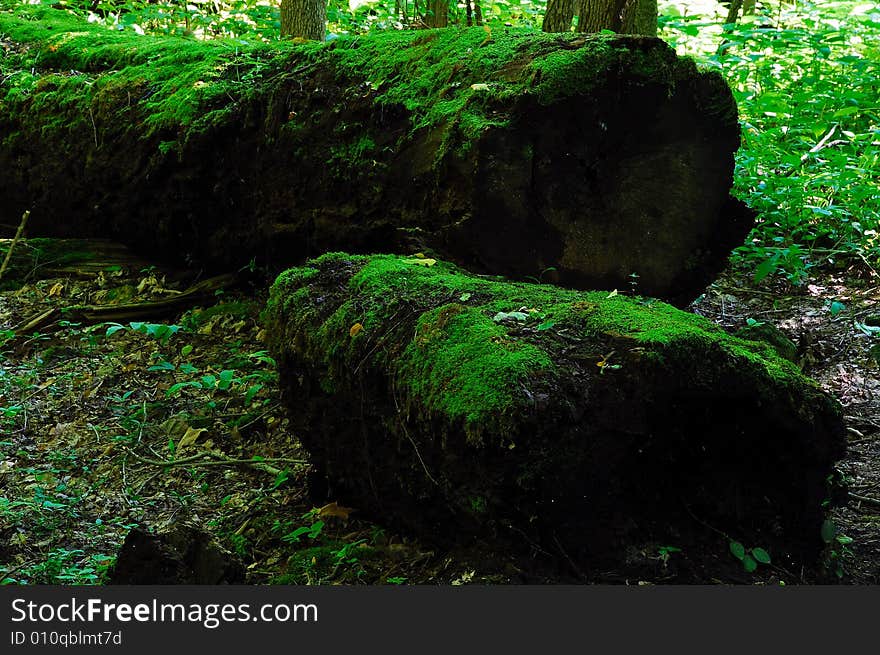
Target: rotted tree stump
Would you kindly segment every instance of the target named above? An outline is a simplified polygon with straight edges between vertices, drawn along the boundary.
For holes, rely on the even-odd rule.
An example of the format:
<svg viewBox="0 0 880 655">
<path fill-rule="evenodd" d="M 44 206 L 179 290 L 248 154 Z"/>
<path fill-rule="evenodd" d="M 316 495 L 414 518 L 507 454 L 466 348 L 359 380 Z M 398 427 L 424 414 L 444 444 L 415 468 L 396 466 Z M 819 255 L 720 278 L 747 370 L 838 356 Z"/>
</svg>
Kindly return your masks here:
<svg viewBox="0 0 880 655">
<path fill-rule="evenodd" d="M 604 292 L 575 292 L 544 285 L 505 282 L 474 276 L 441 261 L 385 255 L 357 256 L 329 254 L 278 277 L 265 315 L 292 426 L 330 486 L 332 496 L 413 534 L 441 544 L 482 537 L 520 552 L 535 544 L 585 565 L 622 556 L 627 546 L 649 542 L 680 544 L 722 531 L 750 543 L 772 544 L 779 551 L 814 558 L 823 545 L 820 536 L 827 477 L 845 449 L 840 406 L 768 345 L 731 336 L 706 320 L 658 301 Z"/>
<path fill-rule="evenodd" d="M 0 101 L 0 223 L 15 224 L 24 209 L 32 209 L 30 235 L 116 238 L 144 252 L 211 268 L 240 266 L 254 260 L 276 271 L 334 249 L 359 252 L 431 250 L 474 271 L 555 282 L 569 287 L 626 289 L 637 278 L 639 292 L 687 304 L 711 281 L 751 228 L 754 216 L 729 194 L 740 136 L 735 101 L 720 74 L 700 70 L 659 39 L 632 36 L 540 34 L 515 30 L 455 29 L 399 32 L 338 39 L 328 44 L 251 44 L 145 37 L 88 24 L 57 10 L 25 8 L 0 14 L 0 63 L 6 80 Z"/>
</svg>

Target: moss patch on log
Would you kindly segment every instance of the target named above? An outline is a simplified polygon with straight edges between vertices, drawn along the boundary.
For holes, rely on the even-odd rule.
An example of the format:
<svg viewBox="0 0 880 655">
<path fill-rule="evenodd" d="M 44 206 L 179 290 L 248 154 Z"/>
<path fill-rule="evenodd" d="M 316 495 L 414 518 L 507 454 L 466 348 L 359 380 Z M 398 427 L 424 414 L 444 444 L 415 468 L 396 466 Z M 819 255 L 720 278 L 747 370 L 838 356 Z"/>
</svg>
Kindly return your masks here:
<svg viewBox="0 0 880 655">
<path fill-rule="evenodd" d="M 356 506 L 379 512 L 424 535 L 502 534 L 510 524 L 539 540 L 559 537 L 569 552 L 596 554 L 622 548 L 634 534 L 665 540 L 672 528 L 693 534 L 691 511 L 722 530 L 785 543 L 786 548 L 818 552 L 826 478 L 845 447 L 839 405 L 767 344 L 736 338 L 708 321 L 655 300 L 605 292 L 582 292 L 470 275 L 450 264 L 412 257 L 331 253 L 281 275 L 273 287 L 265 317 L 294 428 L 335 490 Z"/>
<path fill-rule="evenodd" d="M 119 117 L 120 105 L 134 106 L 147 131 L 137 123 L 129 126 L 144 137 L 165 129 L 177 134 L 180 140 L 223 120 L 248 96 L 262 94 L 276 85 L 278 79 L 264 79 L 265 72 L 331 64 L 346 78 L 361 81 L 364 92 L 373 94 L 377 108 L 401 105 L 414 112 L 413 131 L 451 122 L 461 125 L 465 137 L 474 136 L 488 126 L 503 126 L 507 120 L 495 102 L 528 90 L 542 105 L 591 90 L 601 78 L 601 72 L 624 68 L 653 82 L 664 78 L 672 86 L 679 67 L 694 68 L 693 61 L 677 57 L 673 50 L 611 48 L 618 36 L 545 34 L 528 30 L 506 30 L 488 39 L 483 28 L 393 32 L 369 37 L 341 37 L 328 45 L 250 42 L 243 40 L 203 40 L 139 35 L 131 31 L 113 31 L 58 10 L 28 7 L 0 14 L 0 34 L 28 47 L 17 52 L 4 52 L 0 65 L 9 77 L 0 101 L 12 109 L 39 90 L 40 104 L 69 107 L 74 111 L 63 117 L 54 112 L 44 130 L 68 129 L 70 117 L 86 128 L 91 110 L 91 120 Z M 141 97 L 131 90 L 141 88 Z"/>
<path fill-rule="evenodd" d="M 321 357 L 328 365 L 325 388 L 332 389 L 340 375 L 347 376 L 353 366 L 391 366 L 400 389 L 424 411 L 441 413 L 446 420 L 474 434 L 490 429 L 504 429 L 504 421 L 518 417 L 533 406 L 528 396 L 517 392 L 522 384 L 533 384 L 557 373 L 553 361 L 560 333 L 582 342 L 626 344 L 629 351 L 650 348 L 650 356 L 662 361 L 665 354 L 710 355 L 714 349 L 731 359 L 734 365 L 753 374 L 756 381 L 818 394 L 818 387 L 793 364 L 781 358 L 768 345 L 735 337 L 703 318 L 658 301 L 602 292 L 578 292 L 550 286 L 494 280 L 473 276 L 448 263 L 409 257 L 387 256 L 354 257 L 343 253 L 329 253 L 313 261 L 312 267 L 292 269 L 280 275 L 273 288 L 266 316 L 288 320 L 283 331 L 297 333 L 310 357 Z M 360 269 L 349 280 L 350 296 L 328 317 L 316 325 L 311 308 L 308 281 L 316 278 L 321 269 L 343 265 Z M 421 311 L 415 325 L 415 337 L 399 352 L 383 336 L 395 323 L 402 311 L 414 312 Z M 604 366 L 617 371 L 614 357 L 597 350 L 594 357 L 597 375 Z M 355 324 L 361 326 L 350 339 L 343 338 Z"/>
</svg>

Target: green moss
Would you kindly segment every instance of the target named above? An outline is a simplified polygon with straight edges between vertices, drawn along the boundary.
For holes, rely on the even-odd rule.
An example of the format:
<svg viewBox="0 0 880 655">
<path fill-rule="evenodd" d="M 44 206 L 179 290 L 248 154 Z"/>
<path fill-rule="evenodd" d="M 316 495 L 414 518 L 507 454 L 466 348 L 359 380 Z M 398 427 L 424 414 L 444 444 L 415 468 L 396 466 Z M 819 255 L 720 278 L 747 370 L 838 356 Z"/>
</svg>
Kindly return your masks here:
<svg viewBox="0 0 880 655">
<path fill-rule="evenodd" d="M 419 319 L 415 337 L 404 352 L 398 364 L 399 378 L 413 396 L 456 422 L 462 422 L 470 428 L 485 425 L 495 416 L 507 410 L 515 403 L 520 383 L 527 379 L 544 374 L 554 368 L 552 361 L 546 352 L 530 344 L 509 339 L 506 328 L 493 320 L 482 308 L 468 308 L 458 304 L 448 304 L 426 313 Z"/>
<path fill-rule="evenodd" d="M 695 361 L 720 379 L 728 366 L 752 380 L 753 387 L 773 394 L 790 386 L 817 388 L 790 362 L 782 359 L 766 344 L 736 338 L 705 319 L 658 301 L 599 292 L 579 292 L 546 285 L 509 282 L 470 275 L 444 261 L 428 267 L 419 259 L 384 255 L 360 256 L 332 252 L 279 277 L 272 289 L 268 319 L 282 322 L 277 334 L 286 333 L 306 359 L 323 363 L 326 368 L 324 387 L 329 393 L 351 378 L 351 370 L 376 365 L 390 372 L 403 399 L 421 411 L 442 415 L 447 421 L 462 425 L 474 439 L 486 428 L 502 428 L 507 417 L 527 411 L 531 399 L 522 389 L 553 389 L 561 349 L 558 334 L 581 344 L 603 344 L 645 357 L 663 370 L 674 371 Z M 338 276 L 347 286 L 342 303 L 315 302 L 316 294 L 326 297 L 328 278 Z M 402 337 L 385 338 L 402 324 L 410 326 Z M 333 305 L 329 314 L 320 314 L 322 304 Z M 607 353 L 596 351 L 594 365 Z M 625 362 L 626 352 L 617 354 Z"/>
<path fill-rule="evenodd" d="M 64 129 L 97 129 L 97 125 L 116 120 L 131 120 L 146 127 L 142 137 L 158 132 L 172 133 L 184 140 L 193 131 L 198 131 L 219 120 L 250 92 L 254 79 L 278 50 L 265 45 L 226 41 L 207 42 L 171 37 L 144 37 L 131 32 L 117 32 L 56 10 L 23 8 L 13 12 L 0 12 L 0 34 L 28 47 L 21 52 L 4 58 L 3 69 L 19 69 L 14 85 L 5 85 L 0 92 L 0 110 L 21 112 L 20 103 L 31 100 L 27 114 L 33 121 L 42 121 L 43 132 Z M 166 150 L 172 148 L 167 138 L 161 146 Z"/>
<path fill-rule="evenodd" d="M 329 44 L 250 43 L 239 40 L 202 41 L 177 37 L 148 37 L 87 23 L 60 10 L 23 7 L 13 12 L 0 12 L 0 33 L 27 47 L 20 53 L 7 55 L 0 66 L 7 81 L 0 92 L 0 111 L 17 112 L 47 131 L 84 130 L 99 132 L 109 124 L 137 126 L 140 139 L 160 134 L 157 146 L 163 154 L 198 134 L 228 122 L 253 97 L 272 94 L 285 77 L 277 72 L 335 68 L 337 81 L 352 93 L 372 95 L 377 108 L 403 106 L 412 113 L 411 131 L 442 127 L 444 148 L 468 148 L 470 141 L 488 129 L 504 128 L 512 119 L 509 98 L 528 95 L 543 104 L 590 93 L 601 74 L 627 70 L 632 82 L 638 84 L 640 75 L 673 85 L 678 60 L 672 48 L 649 48 L 644 52 L 611 45 L 615 36 L 546 34 L 523 30 L 505 30 L 488 37 L 483 28 L 393 32 L 361 37 L 342 37 Z M 346 145 L 336 155 L 368 156 L 375 144 L 362 141 Z M 279 129 L 296 132 L 296 124 L 283 124 Z"/>
</svg>

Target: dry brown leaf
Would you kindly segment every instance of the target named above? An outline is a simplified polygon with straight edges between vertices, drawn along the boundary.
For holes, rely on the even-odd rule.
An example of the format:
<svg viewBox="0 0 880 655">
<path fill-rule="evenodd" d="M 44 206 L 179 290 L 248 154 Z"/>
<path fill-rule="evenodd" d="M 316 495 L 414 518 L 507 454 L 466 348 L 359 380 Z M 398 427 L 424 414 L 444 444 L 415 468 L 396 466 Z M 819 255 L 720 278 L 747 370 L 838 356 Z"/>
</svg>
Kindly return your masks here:
<svg viewBox="0 0 880 655">
<path fill-rule="evenodd" d="M 344 520 L 348 520 L 349 514 L 356 509 L 339 506 L 335 501 L 322 507 L 318 511 L 318 517 L 321 518 L 335 517 Z"/>
</svg>

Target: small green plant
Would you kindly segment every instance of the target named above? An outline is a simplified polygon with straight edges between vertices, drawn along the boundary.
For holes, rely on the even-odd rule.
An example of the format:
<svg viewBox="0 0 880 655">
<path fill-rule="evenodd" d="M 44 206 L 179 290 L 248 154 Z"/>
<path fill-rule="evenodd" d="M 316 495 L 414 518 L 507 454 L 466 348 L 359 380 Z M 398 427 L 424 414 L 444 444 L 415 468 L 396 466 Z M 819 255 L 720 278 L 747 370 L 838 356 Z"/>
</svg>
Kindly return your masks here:
<svg viewBox="0 0 880 655">
<path fill-rule="evenodd" d="M 853 555 L 850 546 L 853 542 L 852 538 L 844 534 L 840 533 L 834 521 L 830 519 L 826 519 L 821 526 L 820 535 L 826 546 L 823 559 L 824 568 L 839 579 L 843 578 L 845 574 L 845 560 Z"/>
<path fill-rule="evenodd" d="M 660 546 L 657 550 L 658 556 L 664 567 L 667 565 L 670 559 L 671 555 L 682 552 L 680 548 L 673 546 Z"/>
<path fill-rule="evenodd" d="M 106 323 L 107 327 L 104 336 L 109 337 L 118 332 L 124 330 L 141 333 L 156 339 L 163 343 L 167 342 L 172 336 L 176 334 L 183 328 L 179 325 L 139 322 L 130 322 L 127 326 L 117 323 Z"/>
<path fill-rule="evenodd" d="M 732 555 L 741 562 L 745 571 L 751 573 L 758 569 L 758 565 L 769 565 L 771 562 L 770 554 L 764 549 L 757 546 L 747 550 L 743 544 L 734 540 L 729 540 L 729 549 Z"/>
<path fill-rule="evenodd" d="M 306 536 L 312 539 L 317 539 L 320 537 L 325 524 L 324 521 L 319 520 L 307 526 L 301 526 L 288 533 L 281 537 L 282 541 L 290 543 L 298 543 L 301 538 Z"/>
</svg>

